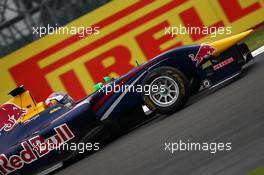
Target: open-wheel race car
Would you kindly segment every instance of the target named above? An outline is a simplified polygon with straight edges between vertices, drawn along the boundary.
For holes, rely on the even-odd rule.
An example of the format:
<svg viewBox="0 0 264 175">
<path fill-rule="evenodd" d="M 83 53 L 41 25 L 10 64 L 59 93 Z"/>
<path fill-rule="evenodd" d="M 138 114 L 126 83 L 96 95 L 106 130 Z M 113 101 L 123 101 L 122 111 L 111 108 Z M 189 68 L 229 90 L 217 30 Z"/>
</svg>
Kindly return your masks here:
<svg viewBox="0 0 264 175">
<path fill-rule="evenodd" d="M 253 58 L 249 49 L 244 43 L 239 44 L 240 41 L 251 33 L 251 31 L 247 31 L 234 36 L 214 42 L 197 45 L 192 45 L 175 48 L 155 57 L 147 62 L 136 67 L 126 74 L 116 79 L 105 77 L 105 82 L 96 85 L 96 91 L 78 102 L 76 102 L 67 94 L 60 92 L 55 92 L 48 97 L 46 101 L 37 103 L 29 92 L 22 85 L 9 93 L 13 97 L 8 101 L 0 106 L 0 174 L 46 174 L 62 165 L 62 163 L 76 154 L 76 152 L 69 150 L 57 149 L 66 144 L 77 143 L 93 143 L 97 140 L 103 140 L 122 131 L 125 127 L 130 127 L 134 124 L 138 124 L 138 116 L 145 115 L 141 105 L 146 105 L 149 109 L 155 113 L 164 114 L 171 114 L 183 108 L 190 96 L 198 92 L 202 89 L 207 89 L 215 86 L 240 74 L 242 70 L 242 66 Z M 95 148 L 94 150 L 98 149 L 98 145 L 91 145 Z M 48 145 L 53 144 L 52 150 Z"/>
</svg>

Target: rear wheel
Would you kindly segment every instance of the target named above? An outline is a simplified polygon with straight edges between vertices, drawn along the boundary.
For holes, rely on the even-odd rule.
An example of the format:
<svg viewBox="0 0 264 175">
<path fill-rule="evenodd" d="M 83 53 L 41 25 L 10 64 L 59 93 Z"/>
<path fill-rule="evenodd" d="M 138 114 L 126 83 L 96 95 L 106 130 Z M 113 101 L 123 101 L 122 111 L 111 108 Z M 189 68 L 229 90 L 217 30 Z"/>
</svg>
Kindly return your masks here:
<svg viewBox="0 0 264 175">
<path fill-rule="evenodd" d="M 162 67 L 154 70 L 149 73 L 144 80 L 143 83 L 144 86 L 149 85 L 148 91 L 144 91 L 144 101 L 148 108 L 155 112 L 162 114 L 171 114 L 179 110 L 184 106 L 188 99 L 190 94 L 189 82 L 184 74 L 178 70 L 174 68 L 168 67 Z"/>
</svg>

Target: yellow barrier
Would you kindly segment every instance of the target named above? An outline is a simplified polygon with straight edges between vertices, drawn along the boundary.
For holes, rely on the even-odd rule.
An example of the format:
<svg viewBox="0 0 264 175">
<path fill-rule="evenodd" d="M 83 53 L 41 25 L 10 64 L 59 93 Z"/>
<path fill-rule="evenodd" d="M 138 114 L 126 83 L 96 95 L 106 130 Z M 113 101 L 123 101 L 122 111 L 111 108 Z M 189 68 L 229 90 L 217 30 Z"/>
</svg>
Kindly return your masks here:
<svg viewBox="0 0 264 175">
<path fill-rule="evenodd" d="M 179 35 L 172 37 L 169 35 L 164 35 L 164 29 L 170 26 L 179 26 L 179 24 L 186 26 L 230 27 L 232 35 L 253 27 L 263 22 L 264 6 L 264 0 L 203 0 L 203 4 L 198 0 L 139 0 L 127 1 L 117 0 L 111 2 L 88 14 L 68 24 L 66 27 L 80 27 L 95 26 L 99 28 L 100 32 L 98 35 L 88 35 L 82 38 L 77 35 L 72 35 L 66 34 L 62 35 L 56 34 L 46 36 L 7 56 L 0 60 L 0 103 L 8 99 L 7 92 L 13 88 L 18 84 L 24 84 L 38 100 L 44 100 L 52 91 L 63 90 L 67 92 L 76 99 L 78 99 L 92 92 L 93 86 L 96 82 L 101 81 L 101 77 L 107 75 L 118 76 L 124 74 L 136 65 L 136 60 L 141 63 L 154 56 L 172 47 L 187 44 L 204 42 L 226 37 L 227 33 L 213 37 L 210 35 Z"/>
</svg>

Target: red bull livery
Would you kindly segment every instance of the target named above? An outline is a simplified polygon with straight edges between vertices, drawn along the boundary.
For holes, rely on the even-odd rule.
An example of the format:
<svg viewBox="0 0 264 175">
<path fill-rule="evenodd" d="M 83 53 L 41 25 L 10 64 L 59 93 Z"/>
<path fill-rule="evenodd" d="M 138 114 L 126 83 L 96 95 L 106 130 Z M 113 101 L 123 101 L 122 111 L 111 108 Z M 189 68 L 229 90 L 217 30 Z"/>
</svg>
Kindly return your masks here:
<svg viewBox="0 0 264 175">
<path fill-rule="evenodd" d="M 27 113 L 27 109 L 23 108 L 21 108 L 15 104 L 11 103 L 5 103 L 7 104 L 3 104 L 0 108 L 0 131 L 4 130 L 5 131 L 9 131 L 14 127 L 16 123 L 18 123 L 21 117 Z"/>
<path fill-rule="evenodd" d="M 243 38 L 250 34 L 251 30 L 232 37 L 215 42 L 198 45 L 192 45 L 175 48 L 155 57 L 149 61 L 134 68 L 126 74 L 118 78 L 104 77 L 103 83 L 99 83 L 95 86 L 96 91 L 78 102 L 74 101 L 68 94 L 61 92 L 55 92 L 48 96 L 45 102 L 36 102 L 32 95 L 22 86 L 16 88 L 9 93 L 12 97 L 9 101 L 0 107 L 0 174 L 4 175 L 9 174 L 21 175 L 46 174 L 61 166 L 64 162 L 78 154 L 77 150 L 61 149 L 66 145 L 90 143 L 92 148 L 98 149 L 100 144 L 113 136 L 118 136 L 125 130 L 133 128 L 149 119 L 152 115 L 146 115 L 141 106 L 147 106 L 153 114 L 171 114 L 183 108 L 187 102 L 190 96 L 208 88 L 212 88 L 240 74 L 244 68 L 242 66 L 253 58 L 246 44 L 238 44 Z"/>
<path fill-rule="evenodd" d="M 202 44 L 204 45 L 201 45 L 199 49 L 197 54 L 194 56 L 193 54 L 189 55 L 192 60 L 192 61 L 196 62 L 197 67 L 200 63 L 202 63 L 203 60 L 210 57 L 216 50 L 216 49 L 211 46 L 207 44 Z"/>
</svg>

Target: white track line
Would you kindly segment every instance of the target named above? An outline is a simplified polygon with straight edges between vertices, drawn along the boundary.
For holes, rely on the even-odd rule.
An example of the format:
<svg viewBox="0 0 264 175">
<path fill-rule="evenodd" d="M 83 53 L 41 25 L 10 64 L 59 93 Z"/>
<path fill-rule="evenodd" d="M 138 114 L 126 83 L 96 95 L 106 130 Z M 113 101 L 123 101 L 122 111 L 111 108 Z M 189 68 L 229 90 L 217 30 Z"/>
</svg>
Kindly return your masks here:
<svg viewBox="0 0 264 175">
<path fill-rule="evenodd" d="M 261 47 L 253 51 L 252 54 L 253 57 L 257 56 L 262 53 L 264 52 L 264 46 Z"/>
</svg>

